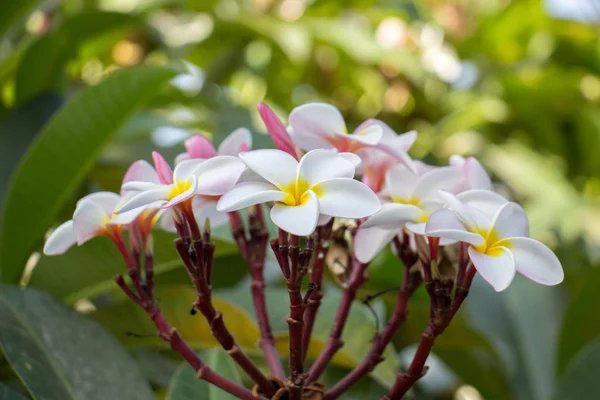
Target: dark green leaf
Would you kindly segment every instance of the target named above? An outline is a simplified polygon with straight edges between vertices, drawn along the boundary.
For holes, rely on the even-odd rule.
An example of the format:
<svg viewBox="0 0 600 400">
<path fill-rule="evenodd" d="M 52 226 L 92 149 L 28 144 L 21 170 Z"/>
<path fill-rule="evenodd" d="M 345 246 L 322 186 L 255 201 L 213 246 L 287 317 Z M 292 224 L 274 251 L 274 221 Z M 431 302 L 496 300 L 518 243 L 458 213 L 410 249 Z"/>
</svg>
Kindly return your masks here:
<svg viewBox="0 0 600 400">
<path fill-rule="evenodd" d="M 12 388 L 7 384 L 0 382 L 0 399 L 5 400 L 26 400 L 27 398 L 26 396 L 18 392 Z"/>
<path fill-rule="evenodd" d="M 35 398 L 47 400 L 86 399 L 99 399 L 121 398 L 145 400 L 154 397 L 151 390 L 132 358 L 121 346 L 116 339 L 106 332 L 95 322 L 62 305 L 47 294 L 33 289 L 24 290 L 13 286 L 0 286 L 0 320 L 2 324 L 0 331 L 0 345 L 13 368 Z"/>
<path fill-rule="evenodd" d="M 12 24 L 16 23 L 32 10 L 39 1 L 35 0 L 22 0 L 18 1 L 6 0 L 0 1 L 0 10 L 3 10 L 0 14 L 0 39 L 2 39 L 3 35 L 8 31 Z"/>
<path fill-rule="evenodd" d="M 569 364 L 565 372 L 558 385 L 556 392 L 552 398 L 556 400 L 597 400 L 600 396 L 600 387 L 598 384 L 598 372 L 600 369 L 600 340 L 596 340 L 589 343 L 579 351 Z"/>
<path fill-rule="evenodd" d="M 90 168 L 100 151 L 137 108 L 160 90 L 163 85 L 176 73 L 173 69 L 153 66 L 141 66 L 114 73 L 96 86 L 85 88 L 57 113 L 40 134 L 21 162 L 11 181 L 4 208 L 0 244 L 0 265 L 4 282 L 18 282 L 27 258 L 40 243 L 45 231 L 51 224 L 62 205 Z"/>
</svg>

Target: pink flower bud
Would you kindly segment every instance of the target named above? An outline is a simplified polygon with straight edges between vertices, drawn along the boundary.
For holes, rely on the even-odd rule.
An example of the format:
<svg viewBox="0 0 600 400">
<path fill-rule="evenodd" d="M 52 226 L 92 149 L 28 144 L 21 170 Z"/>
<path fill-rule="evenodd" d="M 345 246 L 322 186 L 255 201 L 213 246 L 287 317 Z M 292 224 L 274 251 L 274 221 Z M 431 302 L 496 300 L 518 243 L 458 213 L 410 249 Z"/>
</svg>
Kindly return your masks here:
<svg viewBox="0 0 600 400">
<path fill-rule="evenodd" d="M 298 158 L 297 155 L 296 148 L 288 132 L 282 122 L 268 106 L 263 103 L 259 103 L 257 106 L 258 111 L 266 126 L 267 130 L 274 142 L 277 148 L 286 152 L 296 158 Z"/>
<path fill-rule="evenodd" d="M 198 134 L 185 141 L 185 147 L 188 155 L 188 159 L 207 159 L 216 156 L 216 152 L 214 147 L 210 141 L 202 135 Z"/>
<path fill-rule="evenodd" d="M 167 161 L 163 157 L 161 154 L 156 151 L 152 153 L 153 160 L 160 182 L 165 185 L 173 183 L 173 172 Z"/>
</svg>

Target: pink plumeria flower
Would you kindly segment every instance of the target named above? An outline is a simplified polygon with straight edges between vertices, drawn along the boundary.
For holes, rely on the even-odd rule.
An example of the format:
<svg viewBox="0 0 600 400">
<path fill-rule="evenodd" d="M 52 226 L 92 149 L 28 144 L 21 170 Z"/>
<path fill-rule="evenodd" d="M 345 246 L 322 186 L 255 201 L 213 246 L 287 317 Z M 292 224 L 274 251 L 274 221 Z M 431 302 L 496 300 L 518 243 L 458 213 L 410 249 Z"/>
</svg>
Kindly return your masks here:
<svg viewBox="0 0 600 400">
<path fill-rule="evenodd" d="M 354 163 L 347 158 L 329 150 L 313 150 L 304 155 L 299 162 L 292 156 L 284 151 L 267 149 L 240 154 L 240 158 L 250 169 L 267 181 L 265 182 L 244 182 L 237 185 L 222 196 L 217 205 L 219 211 L 234 211 L 260 203 L 275 202 L 270 214 L 272 221 L 280 228 L 294 235 L 303 236 L 310 235 L 315 229 L 321 215 L 334 217 L 353 218 L 363 218 L 380 210 L 380 202 L 377 196 L 364 184 L 353 179 L 355 172 Z"/>
<path fill-rule="evenodd" d="M 167 175 L 170 169 L 168 165 L 161 164 L 156 167 L 162 184 L 140 181 L 129 182 L 122 186 L 124 190 L 140 192 L 120 207 L 115 212 L 121 213 L 153 203 L 159 203 L 161 208 L 170 208 L 192 199 L 195 195 L 218 196 L 222 194 L 234 185 L 238 180 L 245 167 L 238 158 L 230 156 L 218 156 L 205 160 L 185 160 L 176 165 L 171 177 Z"/>
<path fill-rule="evenodd" d="M 289 132 L 282 122 L 270 108 L 265 103 L 259 103 L 257 106 L 258 111 L 266 127 L 268 132 L 277 148 L 288 153 L 297 159 L 300 159 L 301 152 L 293 142 Z"/>
<path fill-rule="evenodd" d="M 546 285 L 556 285 L 563 281 L 564 274 L 560 261 L 550 249 L 539 241 L 529 238 L 529 225 L 526 213 L 518 204 L 505 200 L 493 192 L 478 190 L 472 190 L 455 196 L 447 192 L 440 192 L 448 208 L 440 209 L 431 215 L 426 225 L 426 232 L 428 236 L 449 238 L 470 244 L 468 251 L 470 259 L 481 276 L 498 292 L 507 288 L 517 272 L 535 282 Z"/>
<path fill-rule="evenodd" d="M 378 125 L 374 124 L 358 129 L 352 134 L 348 133 L 345 122 L 341 113 L 336 107 L 325 103 L 307 103 L 292 110 L 289 118 L 292 140 L 301 148 L 308 151 L 316 149 L 336 149 L 340 152 L 347 152 L 356 153 L 366 146 L 371 146 L 379 143 L 383 135 L 382 128 Z"/>
<path fill-rule="evenodd" d="M 386 187 L 381 195 L 386 202 L 382 206 L 380 211 L 366 220 L 359 228 L 356 234 L 354 242 L 354 252 L 358 260 L 365 263 L 371 261 L 396 235 L 400 235 L 406 229 L 414 234 L 423 235 L 425 231 L 425 225 L 431 213 L 442 207 L 444 203 L 438 192 L 439 189 L 454 189 L 461 176 L 461 171 L 455 167 L 421 168 L 419 174 L 414 174 L 401 164 L 397 164 L 389 170 L 386 179 Z"/>
<path fill-rule="evenodd" d="M 459 155 L 452 155 L 449 159 L 449 164 L 454 167 L 461 168 L 463 173 L 463 177 L 456 192 L 460 192 L 473 189 L 493 190 L 493 186 L 489 176 L 483 167 L 476 158 L 472 157 L 465 158 Z"/>
<path fill-rule="evenodd" d="M 246 128 L 238 128 L 229 134 L 221 143 L 216 150 L 212 143 L 204 135 L 197 134 L 185 141 L 186 152 L 177 156 L 176 160 L 176 164 L 184 160 L 195 159 L 206 159 L 214 157 L 218 155 L 224 155 L 237 157 L 240 152 L 246 152 L 252 149 L 252 136 L 250 131 Z"/>
</svg>

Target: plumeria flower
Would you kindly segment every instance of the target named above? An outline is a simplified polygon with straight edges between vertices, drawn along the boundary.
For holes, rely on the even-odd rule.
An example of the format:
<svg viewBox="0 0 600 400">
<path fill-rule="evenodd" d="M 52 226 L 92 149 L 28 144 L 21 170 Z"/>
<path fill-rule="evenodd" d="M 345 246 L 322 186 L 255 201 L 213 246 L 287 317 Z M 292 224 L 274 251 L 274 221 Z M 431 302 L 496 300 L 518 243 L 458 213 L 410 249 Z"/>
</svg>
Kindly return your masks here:
<svg viewBox="0 0 600 400">
<path fill-rule="evenodd" d="M 516 271 L 535 282 L 546 285 L 556 285 L 564 280 L 564 273 L 560 262 L 554 253 L 542 243 L 529 237 L 529 225 L 526 213 L 518 204 L 504 200 L 500 196 L 488 191 L 477 190 L 465 192 L 458 196 L 445 192 L 440 193 L 448 207 L 437 211 L 431 215 L 426 225 L 426 232 L 428 236 L 449 238 L 470 244 L 468 254 L 474 266 L 482 277 L 497 291 L 501 291 L 510 286 Z"/>
<path fill-rule="evenodd" d="M 439 189 L 454 189 L 461 176 L 461 170 L 453 167 L 427 168 L 422 168 L 420 174 L 414 174 L 401 164 L 397 164 L 389 170 L 386 179 L 386 186 L 382 194 L 385 202 L 379 212 L 369 218 L 359 227 L 354 240 L 354 252 L 358 260 L 364 263 L 369 262 L 397 235 L 402 234 L 404 228 L 414 234 L 423 235 L 425 231 L 425 225 L 431 213 L 442 207 L 444 203 L 438 192 Z"/>
<path fill-rule="evenodd" d="M 456 192 L 460 192 L 473 189 L 493 190 L 493 186 L 489 176 L 478 160 L 473 157 L 465 158 L 459 155 L 452 155 L 449 159 L 449 164 L 454 167 L 461 168 L 463 172 L 463 177 Z"/>
<path fill-rule="evenodd" d="M 240 152 L 246 152 L 252 149 L 252 136 L 250 132 L 247 128 L 238 128 L 228 135 L 221 143 L 216 150 L 212 143 L 205 136 L 198 134 L 193 136 L 185 141 L 186 152 L 177 156 L 176 160 L 176 164 L 184 160 L 193 159 L 206 159 L 214 157 L 218 155 L 224 155 L 237 157 Z"/>
<path fill-rule="evenodd" d="M 278 227 L 294 235 L 303 236 L 310 235 L 315 229 L 321 215 L 334 217 L 353 218 L 362 218 L 377 212 L 380 207 L 380 202 L 376 195 L 364 184 L 353 179 L 355 171 L 354 163 L 338 153 L 326 150 L 313 150 L 304 155 L 299 162 L 291 155 L 280 150 L 271 150 L 267 149 L 243 153 L 239 156 L 248 167 L 268 182 L 244 182 L 237 185 L 222 196 L 217 205 L 219 211 L 234 211 L 260 203 L 275 202 L 270 214 L 273 221 Z"/>
<path fill-rule="evenodd" d="M 277 148 L 288 153 L 298 160 L 300 157 L 301 153 L 292 140 L 290 133 L 281 121 L 267 105 L 263 103 L 259 103 L 257 107 L 259 113 L 266 127 L 268 132 Z"/>
<path fill-rule="evenodd" d="M 230 156 L 217 156 L 206 160 L 198 159 L 181 161 L 169 177 L 170 168 L 163 159 L 156 165 L 161 184 L 143 181 L 137 181 L 129 182 L 122 186 L 124 190 L 140 192 L 116 210 L 118 214 L 153 203 L 158 204 L 160 208 L 170 208 L 192 199 L 195 195 L 218 196 L 222 194 L 234 185 L 238 180 L 245 167 L 238 158 Z M 154 155 L 155 163 L 158 157 Z"/>
</svg>

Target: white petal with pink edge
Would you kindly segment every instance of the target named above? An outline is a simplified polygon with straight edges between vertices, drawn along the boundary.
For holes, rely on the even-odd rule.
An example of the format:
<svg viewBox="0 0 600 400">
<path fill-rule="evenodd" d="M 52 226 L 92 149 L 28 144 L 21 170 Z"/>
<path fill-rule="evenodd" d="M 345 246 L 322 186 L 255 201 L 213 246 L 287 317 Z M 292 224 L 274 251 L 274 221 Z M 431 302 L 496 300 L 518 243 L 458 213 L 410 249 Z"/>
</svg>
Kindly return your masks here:
<svg viewBox="0 0 600 400">
<path fill-rule="evenodd" d="M 355 168 L 357 168 L 361 165 L 362 161 L 360 157 L 357 155 L 353 153 L 347 152 L 340 152 L 342 153 L 338 153 L 340 157 L 342 157 L 349 161 L 353 164 Z"/>
<path fill-rule="evenodd" d="M 564 278 L 564 272 L 559 259 L 549 248 L 540 242 L 531 238 L 520 237 L 502 240 L 496 244 L 508 247 L 514 258 L 517 272 L 529 279 L 537 283 L 545 285 L 556 285 L 562 282 Z"/>
<path fill-rule="evenodd" d="M 353 178 L 355 171 L 354 164 L 344 157 L 340 156 L 340 154 L 334 151 L 319 149 L 310 151 L 303 156 L 298 165 L 298 178 L 306 181 L 310 187 L 326 180 L 336 178 Z"/>
<path fill-rule="evenodd" d="M 348 178 L 335 178 L 323 182 L 313 186 L 312 190 L 318 193 L 320 212 L 326 215 L 345 218 L 361 218 L 369 216 L 380 210 L 381 206 L 381 202 L 375 193 L 367 186 L 361 182 Z"/>
<path fill-rule="evenodd" d="M 246 128 L 238 128 L 226 137 L 220 144 L 218 148 L 218 154 L 223 155 L 238 156 L 239 153 L 244 152 L 250 151 L 252 148 L 252 136 L 250 131 Z"/>
<path fill-rule="evenodd" d="M 147 182 L 155 184 L 160 184 L 160 181 L 157 172 L 151 164 L 144 160 L 138 160 L 131 164 L 125 175 L 123 179 L 123 184 L 134 181 Z"/>
<path fill-rule="evenodd" d="M 156 189 L 165 186 L 165 185 L 139 181 L 130 181 L 122 185 L 122 191 L 130 193 L 133 192 L 138 192 Z"/>
<path fill-rule="evenodd" d="M 292 132 L 290 135 L 291 139 L 295 145 L 304 150 L 307 151 L 318 149 L 331 149 L 333 150 L 337 148 L 333 143 L 320 136 L 315 135 L 301 134 Z"/>
<path fill-rule="evenodd" d="M 378 144 L 381 140 L 383 135 L 383 131 L 381 126 L 377 125 L 372 125 L 355 130 L 352 134 L 347 136 L 361 143 L 368 145 L 374 145 Z"/>
<path fill-rule="evenodd" d="M 319 218 L 319 203 L 317 195 L 311 191 L 306 191 L 303 196 L 307 197 L 303 204 L 299 206 L 289 206 L 279 203 L 274 206 L 271 210 L 270 216 L 275 225 L 287 232 L 299 236 L 307 236 L 313 233 L 317 225 Z"/>
<path fill-rule="evenodd" d="M 521 206 L 513 202 L 509 202 L 502 206 L 493 221 L 492 228 L 495 232 L 498 239 L 501 239 L 517 237 L 529 237 L 529 224 L 527 216 L 525 212 Z"/>
<path fill-rule="evenodd" d="M 330 104 L 322 103 L 310 103 L 299 106 L 292 110 L 289 117 L 289 122 L 295 133 L 306 136 L 315 135 L 323 137 L 331 137 L 335 132 L 346 133 L 346 126 L 342 115 L 338 109 Z"/>
<path fill-rule="evenodd" d="M 279 188 L 287 187 L 296 180 L 298 165 L 298 161 L 292 156 L 284 151 L 271 149 L 262 149 L 239 154 L 239 158 L 254 172 Z"/>
<path fill-rule="evenodd" d="M 483 167 L 475 157 L 470 157 L 466 159 L 463 167 L 466 175 L 466 179 L 468 188 L 473 189 L 493 190 L 492 183 L 487 173 Z"/>
<path fill-rule="evenodd" d="M 477 246 L 481 245 L 485 243 L 485 238 L 481 235 L 467 231 L 463 224 L 451 210 L 447 209 L 440 209 L 430 215 L 425 227 L 425 235 L 433 237 L 438 237 L 465 242 Z"/>
<path fill-rule="evenodd" d="M 354 254 L 359 261 L 363 263 L 367 263 L 373 260 L 381 251 L 385 246 L 391 242 L 394 237 L 401 231 L 399 230 L 392 230 L 382 229 L 377 227 L 365 228 L 361 226 L 357 231 L 353 242 L 354 244 Z"/>
<path fill-rule="evenodd" d="M 42 252 L 46 255 L 57 255 L 65 253 L 70 248 L 77 243 L 73 227 L 73 221 L 69 220 L 62 224 L 53 231 L 46 241 Z"/>
<path fill-rule="evenodd" d="M 413 205 L 394 203 L 383 203 L 380 210 L 369 218 L 360 226 L 365 228 L 376 227 L 389 230 L 400 231 L 406 222 L 420 220 L 424 215 L 423 210 Z"/>
<path fill-rule="evenodd" d="M 222 194 L 228 190 L 236 184 L 245 168 L 244 164 L 239 158 L 230 156 L 216 156 L 203 162 L 193 173 L 198 178 L 198 186 L 196 192 L 198 194 L 213 196 Z"/>
<path fill-rule="evenodd" d="M 106 214 L 111 215 L 118 204 L 122 198 L 117 194 L 112 192 L 101 191 L 103 192 L 97 192 L 86 195 L 77 202 L 77 206 L 83 202 L 90 200 L 94 202 L 103 209 Z"/>
<path fill-rule="evenodd" d="M 193 201 L 193 211 L 197 221 L 200 226 L 202 226 L 207 218 L 210 222 L 211 227 L 216 227 L 221 226 L 229 222 L 229 218 L 227 213 L 218 211 L 216 207 L 217 202 L 212 200 L 211 201 L 207 201 L 200 196 L 196 196 Z"/>
<path fill-rule="evenodd" d="M 109 217 L 103 208 L 93 200 L 87 199 L 79 202 L 73 216 L 73 229 L 76 240 L 79 246 L 92 238 L 102 234 L 109 219 Z"/>
<path fill-rule="evenodd" d="M 219 200 L 216 207 L 218 211 L 225 212 L 235 211 L 257 204 L 274 201 L 282 201 L 287 197 L 286 193 L 280 191 L 272 184 L 265 182 L 244 182 L 235 186 L 225 193 Z"/>
<path fill-rule="evenodd" d="M 413 193 L 419 177 L 408 169 L 404 164 L 396 164 L 389 169 L 386 174 L 385 184 L 386 186 L 386 191 L 391 196 L 403 199 L 407 199 L 413 196 Z"/>
<path fill-rule="evenodd" d="M 190 179 L 201 166 L 209 160 L 203 159 L 188 159 L 181 162 L 177 164 L 173 173 L 174 183 L 182 183 Z"/>
<path fill-rule="evenodd" d="M 489 190 L 473 189 L 460 193 L 456 196 L 459 200 L 470 207 L 474 208 L 481 212 L 492 222 L 501 207 L 509 201 L 498 194 Z"/>
<path fill-rule="evenodd" d="M 446 191 L 441 190 L 437 191 L 440 197 L 444 202 L 448 208 L 452 210 L 469 231 L 477 230 L 478 231 L 488 231 L 492 225 L 492 220 L 480 211 L 465 204 L 458 198 L 454 195 Z"/>
<path fill-rule="evenodd" d="M 139 207 L 146 206 L 152 203 L 162 201 L 161 205 L 167 202 L 171 193 L 175 187 L 174 185 L 161 185 L 155 187 L 152 189 L 141 192 L 132 197 L 129 201 L 119 206 L 115 211 L 115 213 L 120 214 L 135 209 Z"/>
<path fill-rule="evenodd" d="M 419 177 L 414 189 L 413 196 L 419 199 L 425 199 L 438 198 L 437 190 L 444 190 L 449 191 L 456 187 L 461 178 L 461 170 L 453 167 L 441 167 L 439 168 L 435 168 L 426 172 Z"/>
<path fill-rule="evenodd" d="M 482 254 L 472 247 L 468 247 L 468 253 L 470 258 L 477 271 L 486 282 L 487 282 L 498 292 L 505 290 L 510 284 L 514 278 L 516 270 L 515 267 L 515 261 L 510 251 L 504 247 L 494 247 L 494 255 Z"/>
</svg>

